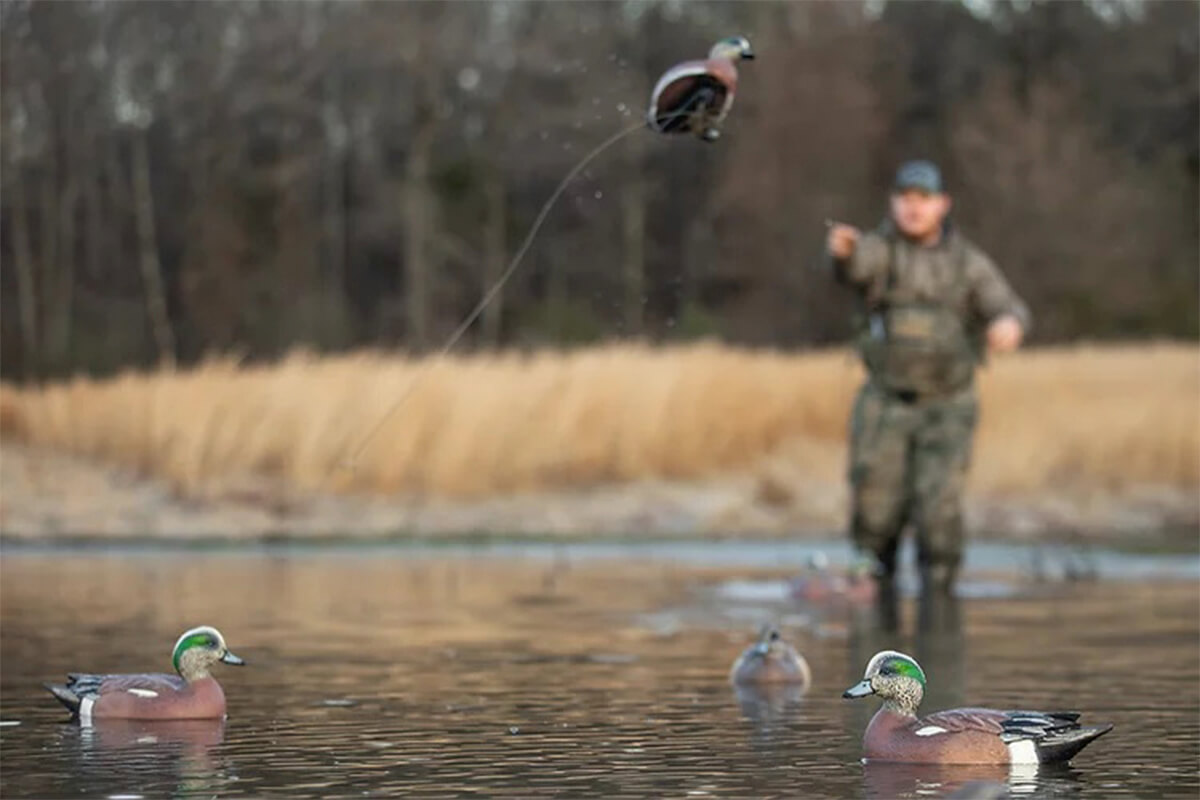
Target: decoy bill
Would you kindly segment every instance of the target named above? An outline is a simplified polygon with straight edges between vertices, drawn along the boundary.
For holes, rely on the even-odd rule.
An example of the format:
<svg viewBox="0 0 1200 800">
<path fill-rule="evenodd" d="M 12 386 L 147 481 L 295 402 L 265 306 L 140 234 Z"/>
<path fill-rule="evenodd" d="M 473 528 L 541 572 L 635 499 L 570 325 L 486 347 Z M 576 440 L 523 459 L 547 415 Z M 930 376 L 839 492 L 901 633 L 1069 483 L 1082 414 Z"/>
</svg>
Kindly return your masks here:
<svg viewBox="0 0 1200 800">
<path fill-rule="evenodd" d="M 756 58 L 746 37 L 736 36 L 719 40 L 711 49 L 707 59 L 685 61 L 670 68 L 661 77 L 654 88 L 647 117 L 647 125 L 656 132 L 667 134 L 692 133 L 708 143 L 720 137 L 720 127 L 733 104 L 739 75 L 734 62 Z"/>
</svg>

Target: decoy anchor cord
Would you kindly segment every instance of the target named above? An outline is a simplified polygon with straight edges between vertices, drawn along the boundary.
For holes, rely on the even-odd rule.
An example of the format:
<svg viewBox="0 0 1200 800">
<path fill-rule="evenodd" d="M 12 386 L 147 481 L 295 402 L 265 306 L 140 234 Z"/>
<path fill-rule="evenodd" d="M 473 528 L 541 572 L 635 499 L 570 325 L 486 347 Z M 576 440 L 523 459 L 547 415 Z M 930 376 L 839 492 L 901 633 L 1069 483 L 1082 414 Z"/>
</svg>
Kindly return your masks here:
<svg viewBox="0 0 1200 800">
<path fill-rule="evenodd" d="M 560 182 L 541 208 L 531 228 L 505 270 L 434 355 L 425 359 L 405 390 L 381 416 L 354 448 L 349 457 L 336 466 L 352 472 L 356 469 L 358 460 L 366 448 L 386 423 L 408 399 L 434 364 L 446 356 L 469 329 L 516 271 L 553 206 L 574 178 L 593 160 L 603 152 L 635 131 L 647 129 L 645 121 L 641 121 L 610 136 L 579 160 Z M 659 120 L 677 116 L 685 116 L 694 112 L 681 112 L 677 114 L 659 116 Z"/>
</svg>

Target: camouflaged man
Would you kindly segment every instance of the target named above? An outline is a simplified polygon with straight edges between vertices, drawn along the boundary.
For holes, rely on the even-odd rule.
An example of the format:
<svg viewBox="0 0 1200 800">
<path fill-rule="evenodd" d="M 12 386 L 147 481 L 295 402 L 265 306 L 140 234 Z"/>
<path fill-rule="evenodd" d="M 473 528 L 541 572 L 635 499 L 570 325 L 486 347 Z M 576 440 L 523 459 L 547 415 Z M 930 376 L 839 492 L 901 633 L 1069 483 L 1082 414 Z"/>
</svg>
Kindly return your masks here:
<svg viewBox="0 0 1200 800">
<path fill-rule="evenodd" d="M 951 201 L 943 189 L 940 170 L 928 161 L 911 161 L 899 168 L 890 198 L 890 216 L 874 232 L 862 233 L 850 225 L 834 224 L 828 232 L 827 248 L 836 279 L 854 288 L 862 303 L 857 320 L 857 345 L 868 374 L 852 412 L 849 470 L 852 499 L 851 536 L 856 547 L 876 558 L 886 587 L 895 571 L 897 549 L 903 529 L 911 522 L 918 536 L 918 562 L 924 589 L 951 591 L 961 562 L 964 535 L 961 501 L 978 413 L 973 374 L 988 352 L 1015 351 L 1030 325 L 1030 313 L 989 258 L 949 224 Z"/>
</svg>

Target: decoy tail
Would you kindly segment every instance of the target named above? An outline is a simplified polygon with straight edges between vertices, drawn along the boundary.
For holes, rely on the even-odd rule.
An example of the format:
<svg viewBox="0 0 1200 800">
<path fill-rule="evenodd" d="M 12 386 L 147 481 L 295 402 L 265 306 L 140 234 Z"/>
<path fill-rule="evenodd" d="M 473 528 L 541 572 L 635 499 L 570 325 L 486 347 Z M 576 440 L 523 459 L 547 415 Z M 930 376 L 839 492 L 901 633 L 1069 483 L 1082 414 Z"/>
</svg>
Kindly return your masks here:
<svg viewBox="0 0 1200 800">
<path fill-rule="evenodd" d="M 1080 727 L 1051 733 L 1036 742 L 1035 745 L 1040 763 L 1066 763 L 1091 742 L 1112 730 L 1112 723 L 1098 726 Z"/>
<path fill-rule="evenodd" d="M 1076 712 L 1055 712 L 1013 711 L 1000 723 L 1002 728 L 1001 739 L 1010 745 L 1024 741 L 1032 744 L 1036 751 L 1039 763 L 1066 763 L 1092 741 L 1113 729 L 1111 724 L 1092 726 L 1081 726 L 1078 721 L 1080 714 Z"/>
<path fill-rule="evenodd" d="M 65 686 L 61 685 L 47 684 L 42 685 L 55 696 L 73 715 L 78 716 L 81 702 L 80 698 L 73 692 Z"/>
</svg>

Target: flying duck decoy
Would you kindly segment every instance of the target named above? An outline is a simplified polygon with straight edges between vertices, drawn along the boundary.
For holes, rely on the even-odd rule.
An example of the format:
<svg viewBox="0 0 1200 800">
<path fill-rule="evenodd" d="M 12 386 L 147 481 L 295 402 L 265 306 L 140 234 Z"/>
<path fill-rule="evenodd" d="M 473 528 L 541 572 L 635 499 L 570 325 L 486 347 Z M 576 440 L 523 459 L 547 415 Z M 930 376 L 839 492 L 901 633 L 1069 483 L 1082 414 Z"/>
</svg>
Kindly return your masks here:
<svg viewBox="0 0 1200 800">
<path fill-rule="evenodd" d="M 714 142 L 720 135 L 719 126 L 727 115 L 733 103 L 739 74 L 733 62 L 756 58 L 746 37 L 735 36 L 719 40 L 711 49 L 707 59 L 681 62 L 667 70 L 658 81 L 653 90 L 646 123 L 655 132 L 667 134 L 692 133 L 707 142 Z"/>
<path fill-rule="evenodd" d="M 1092 741 L 1110 731 L 1113 725 L 1080 726 L 1078 712 L 1005 711 L 982 708 L 961 708 L 942 711 L 919 718 L 915 715 L 923 696 L 926 680 L 923 670 L 913 657 L 894 651 L 881 651 L 871 659 L 860 682 L 844 692 L 843 697 L 849 699 L 877 695 L 884 701 L 865 731 L 863 744 L 866 760 L 931 764 L 998 764 L 1031 765 L 1067 762 Z"/>
<path fill-rule="evenodd" d="M 173 651 L 172 661 L 178 676 L 159 673 L 129 674 L 96 674 L 70 673 L 66 685 L 44 685 L 84 725 L 90 725 L 93 718 L 150 719 L 216 719 L 225 717 L 226 704 L 223 690 L 208 670 L 217 662 L 242 666 L 244 661 L 229 650 L 220 632 L 208 625 L 185 631 L 178 640 Z"/>
</svg>

